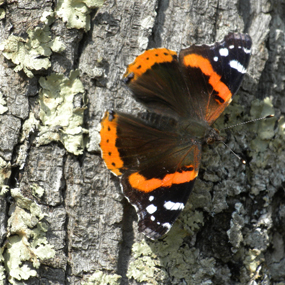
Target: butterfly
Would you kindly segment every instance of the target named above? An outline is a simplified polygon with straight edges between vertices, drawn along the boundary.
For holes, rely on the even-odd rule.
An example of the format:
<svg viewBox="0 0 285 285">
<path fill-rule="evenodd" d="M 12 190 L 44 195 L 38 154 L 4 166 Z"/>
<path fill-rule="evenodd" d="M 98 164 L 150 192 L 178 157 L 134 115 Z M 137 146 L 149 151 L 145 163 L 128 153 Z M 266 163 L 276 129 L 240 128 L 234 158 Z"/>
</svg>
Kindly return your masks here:
<svg viewBox="0 0 285 285">
<path fill-rule="evenodd" d="M 198 174 L 201 155 L 202 145 L 222 140 L 217 130 L 211 126 L 227 107 L 238 90 L 248 67 L 250 59 L 252 42 L 250 36 L 246 34 L 230 33 L 222 41 L 211 45 L 193 45 L 180 51 L 179 57 L 175 51 L 164 48 L 151 49 L 138 56 L 133 63 L 128 66 L 123 80 L 132 92 L 133 97 L 147 108 L 146 112 L 135 116 L 111 110 L 106 111 L 100 124 L 101 128 L 100 132 L 102 157 L 108 169 L 114 174 L 120 178 L 124 195 L 134 207 L 137 213 L 139 230 L 151 239 L 157 239 L 167 233 L 185 206 Z"/>
</svg>

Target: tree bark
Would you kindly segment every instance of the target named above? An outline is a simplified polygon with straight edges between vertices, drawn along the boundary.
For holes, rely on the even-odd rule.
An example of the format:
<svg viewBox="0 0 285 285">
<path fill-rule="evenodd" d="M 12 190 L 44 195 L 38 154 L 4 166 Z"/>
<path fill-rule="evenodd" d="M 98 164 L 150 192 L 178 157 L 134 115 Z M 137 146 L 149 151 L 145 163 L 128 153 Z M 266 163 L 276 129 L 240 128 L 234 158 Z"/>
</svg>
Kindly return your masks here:
<svg viewBox="0 0 285 285">
<path fill-rule="evenodd" d="M 285 103 L 285 0 L 240 1 L 146 0 L 106 0 L 102 7 L 89 0 L 78 3 L 70 1 L 0 1 L 0 154 L 0 284 L 105 284 L 280 284 L 285 281 L 285 195 L 284 191 L 285 171 L 284 121 Z M 134 101 L 121 80 L 127 66 L 141 53 L 149 48 L 164 47 L 177 51 L 194 44 L 212 43 L 222 39 L 229 32 L 244 32 L 250 34 L 253 44 L 250 66 L 239 92 L 215 125 L 227 139 L 228 146 L 246 161 L 246 166 L 232 155 L 229 149 L 220 144 L 204 147 L 199 175 L 186 207 L 166 237 L 157 241 L 150 241 L 138 232 L 136 212 L 121 194 L 119 180 L 107 170 L 100 156 L 98 125 L 105 110 L 112 109 L 134 114 L 144 108 Z M 274 118 L 235 127 L 228 132 L 223 128 L 274 113 Z"/>
</svg>

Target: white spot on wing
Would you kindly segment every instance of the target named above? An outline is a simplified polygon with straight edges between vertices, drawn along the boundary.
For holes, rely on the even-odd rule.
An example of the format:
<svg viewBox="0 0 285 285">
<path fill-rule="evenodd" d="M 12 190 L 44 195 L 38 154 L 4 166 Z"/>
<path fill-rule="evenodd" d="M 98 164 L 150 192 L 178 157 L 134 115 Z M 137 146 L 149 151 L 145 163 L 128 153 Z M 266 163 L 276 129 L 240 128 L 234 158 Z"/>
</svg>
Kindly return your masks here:
<svg viewBox="0 0 285 285">
<path fill-rule="evenodd" d="M 229 52 L 227 48 L 221 48 L 220 50 L 219 48 L 219 53 L 220 55 L 225 57 L 228 56 Z"/>
<path fill-rule="evenodd" d="M 171 224 L 169 223 L 163 223 L 162 226 L 167 228 L 169 230 L 171 228 Z"/>
<path fill-rule="evenodd" d="M 230 45 L 229 48 L 229 49 L 233 49 L 234 47 L 234 45 Z"/>
<path fill-rule="evenodd" d="M 212 59 L 217 62 L 218 61 L 218 57 L 216 56 Z"/>
<path fill-rule="evenodd" d="M 251 49 L 248 49 L 244 47 L 243 49 L 246 54 L 250 54 L 251 53 Z"/>
<path fill-rule="evenodd" d="M 153 201 L 154 200 L 154 196 L 149 196 L 149 201 Z"/>
<path fill-rule="evenodd" d="M 245 68 L 241 63 L 236 60 L 231 60 L 229 63 L 231 67 L 231 68 L 235 69 L 239 72 L 243 74 L 246 73 L 246 69 Z"/>
<path fill-rule="evenodd" d="M 152 214 L 150 218 L 152 221 L 155 221 L 155 218 Z"/>
<path fill-rule="evenodd" d="M 157 207 L 152 204 L 150 204 L 147 208 L 146 206 L 146 210 L 149 214 L 153 214 L 155 211 L 156 213 Z"/>
<path fill-rule="evenodd" d="M 168 210 L 182 210 L 184 208 L 184 204 L 179 202 L 173 203 L 175 202 L 169 201 L 168 201 L 164 203 L 164 208 Z"/>
</svg>

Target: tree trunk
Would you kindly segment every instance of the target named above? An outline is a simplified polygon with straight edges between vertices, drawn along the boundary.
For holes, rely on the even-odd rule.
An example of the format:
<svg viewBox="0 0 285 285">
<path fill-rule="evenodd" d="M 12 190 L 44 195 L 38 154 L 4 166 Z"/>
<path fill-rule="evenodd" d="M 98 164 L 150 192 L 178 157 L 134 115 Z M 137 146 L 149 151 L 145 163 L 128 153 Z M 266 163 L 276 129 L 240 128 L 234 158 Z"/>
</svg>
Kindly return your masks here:
<svg viewBox="0 0 285 285">
<path fill-rule="evenodd" d="M 246 1 L 140 0 L 136 1 L 106 0 L 102 7 L 100 1 L 83 0 L 79 3 L 67 0 L 49 1 L 0 1 L 0 131 L 1 135 L 0 148 L 0 284 L 119 284 L 280 284 L 285 281 L 285 195 L 284 191 L 285 171 L 285 131 L 283 115 L 285 111 L 285 0 L 250 0 Z M 220 143 L 204 147 L 199 175 L 186 207 L 168 234 L 162 240 L 150 241 L 138 232 L 136 212 L 121 193 L 118 179 L 107 170 L 100 156 L 98 125 L 105 110 L 112 109 L 135 114 L 144 108 L 133 100 L 121 80 L 127 66 L 141 53 L 149 48 L 164 47 L 177 51 L 194 44 L 212 43 L 222 39 L 229 32 L 244 32 L 251 35 L 253 43 L 252 56 L 248 72 L 237 95 L 215 124 L 218 129 L 275 113 L 274 118 L 235 127 L 229 131 L 221 131 L 231 149 L 247 161 L 246 166 L 232 155 L 229 149 Z"/>
</svg>

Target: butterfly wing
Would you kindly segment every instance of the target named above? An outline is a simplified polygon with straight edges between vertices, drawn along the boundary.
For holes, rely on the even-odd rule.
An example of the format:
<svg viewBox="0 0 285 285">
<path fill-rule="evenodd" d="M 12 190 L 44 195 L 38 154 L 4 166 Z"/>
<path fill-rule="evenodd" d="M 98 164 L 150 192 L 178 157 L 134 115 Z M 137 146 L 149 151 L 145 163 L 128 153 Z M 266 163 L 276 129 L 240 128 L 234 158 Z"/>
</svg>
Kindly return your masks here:
<svg viewBox="0 0 285 285">
<path fill-rule="evenodd" d="M 198 107 L 200 114 L 197 115 L 207 121 L 211 125 L 220 115 L 229 104 L 240 86 L 244 75 L 249 64 L 252 43 L 249 35 L 243 34 L 237 34 L 231 33 L 226 36 L 222 42 L 218 42 L 213 45 L 192 46 L 181 51 L 179 57 L 182 73 L 189 87 L 191 100 L 191 103 Z"/>
<path fill-rule="evenodd" d="M 161 129 L 156 128 L 150 120 L 145 121 L 126 114 L 107 111 L 101 122 L 101 141 L 100 145 L 102 152 L 102 156 L 108 168 L 116 175 L 121 176 L 121 180 L 123 187 L 123 192 L 126 197 L 135 208 L 139 218 L 139 230 L 152 239 L 158 238 L 169 230 L 186 203 L 192 189 L 199 167 L 201 148 L 200 142 L 193 143 L 193 138 L 189 137 L 185 138 L 177 133 L 175 121 L 168 121 L 168 125 L 161 123 Z M 164 121 L 163 117 L 156 115 L 153 116 L 157 116 L 156 120 Z"/>
<path fill-rule="evenodd" d="M 144 192 L 133 187 L 132 186 L 129 181 L 130 173 L 122 176 L 122 183 L 125 195 L 131 204 L 135 207 L 139 220 L 138 224 L 140 232 L 143 232 L 149 239 L 157 239 L 167 233 L 170 229 L 182 210 L 183 210 L 192 190 L 197 173 L 189 169 L 187 174 L 189 182 L 181 183 L 177 184 L 173 182 L 173 177 L 171 183 L 167 187 L 162 185 L 150 192 Z"/>
<path fill-rule="evenodd" d="M 180 70 L 176 52 L 163 48 L 146 50 L 145 52 L 137 57 L 133 63 L 129 65 L 124 76 L 124 81 L 133 93 L 133 97 L 138 101 L 142 103 L 149 109 L 158 113 L 168 114 L 177 118 L 180 117 L 185 117 L 189 112 L 187 107 L 189 103 L 188 92 L 187 86 Z"/>
<path fill-rule="evenodd" d="M 229 33 L 224 40 L 213 45 L 195 45 L 180 51 L 178 62 L 176 52 L 166 49 L 155 49 L 149 50 L 138 56 L 134 62 L 128 66 L 127 71 L 124 76 L 125 81 L 132 92 L 135 99 L 142 103 L 151 110 L 164 114 L 167 112 L 176 118 L 187 117 L 193 120 L 206 122 L 210 125 L 214 122 L 228 105 L 239 88 L 249 63 L 252 43 L 249 35 Z"/>
</svg>

